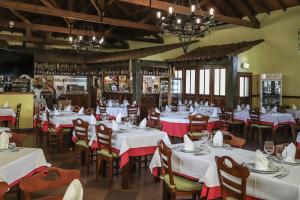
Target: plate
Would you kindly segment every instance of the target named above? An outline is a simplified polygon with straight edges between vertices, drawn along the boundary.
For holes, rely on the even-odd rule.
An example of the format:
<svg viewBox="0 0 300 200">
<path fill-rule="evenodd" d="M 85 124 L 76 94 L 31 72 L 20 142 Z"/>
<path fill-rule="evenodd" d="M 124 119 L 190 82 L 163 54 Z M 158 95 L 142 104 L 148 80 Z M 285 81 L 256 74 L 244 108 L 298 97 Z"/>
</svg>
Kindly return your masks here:
<svg viewBox="0 0 300 200">
<path fill-rule="evenodd" d="M 216 146 L 213 144 L 211 145 L 215 148 L 228 148 L 232 147 L 228 144 L 224 143 L 223 144 L 222 146 Z"/>
<path fill-rule="evenodd" d="M 121 129 L 117 131 L 113 131 L 116 133 L 126 133 L 128 131 L 125 129 Z"/>
<path fill-rule="evenodd" d="M 264 174 L 270 174 L 277 173 L 280 169 L 281 168 L 275 165 L 269 165 L 267 170 L 262 170 L 258 169 L 255 167 L 255 163 L 247 163 L 243 166 L 245 166 L 252 172 Z"/>
<path fill-rule="evenodd" d="M 295 158 L 295 162 L 289 162 L 283 161 L 283 164 L 294 166 L 299 166 L 300 164 L 300 160 L 296 159 Z M 274 156 L 269 157 L 270 160 L 280 164 L 281 163 L 280 160 L 279 160 Z"/>
<path fill-rule="evenodd" d="M 198 153 L 202 151 L 203 151 L 203 149 L 198 147 L 194 147 L 192 150 L 188 150 L 183 147 L 185 146 L 183 146 L 177 150 L 181 151 L 179 152 L 190 153 Z"/>
</svg>

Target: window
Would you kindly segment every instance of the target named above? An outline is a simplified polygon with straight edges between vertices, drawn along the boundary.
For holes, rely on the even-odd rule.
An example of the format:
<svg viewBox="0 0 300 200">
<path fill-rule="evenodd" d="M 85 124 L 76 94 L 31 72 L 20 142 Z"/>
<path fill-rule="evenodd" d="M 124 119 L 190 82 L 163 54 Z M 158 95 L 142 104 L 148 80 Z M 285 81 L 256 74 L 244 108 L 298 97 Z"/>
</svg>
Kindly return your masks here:
<svg viewBox="0 0 300 200">
<path fill-rule="evenodd" d="M 195 94 L 195 70 L 186 70 L 186 89 L 185 87 L 186 91 L 185 90 L 186 94 Z"/>
<path fill-rule="evenodd" d="M 182 70 L 175 70 L 175 74 L 173 79 L 172 80 L 172 93 L 174 94 L 178 94 L 182 93 L 181 85 L 182 83 Z"/>
<path fill-rule="evenodd" d="M 249 77 L 240 77 L 239 82 L 239 96 L 242 97 L 249 97 Z"/>
<path fill-rule="evenodd" d="M 210 69 L 200 69 L 199 72 L 199 94 L 202 95 L 209 95 L 210 93 Z"/>
<path fill-rule="evenodd" d="M 222 68 L 224 69 L 214 69 L 214 95 L 225 96 L 226 88 L 226 69 Z"/>
</svg>

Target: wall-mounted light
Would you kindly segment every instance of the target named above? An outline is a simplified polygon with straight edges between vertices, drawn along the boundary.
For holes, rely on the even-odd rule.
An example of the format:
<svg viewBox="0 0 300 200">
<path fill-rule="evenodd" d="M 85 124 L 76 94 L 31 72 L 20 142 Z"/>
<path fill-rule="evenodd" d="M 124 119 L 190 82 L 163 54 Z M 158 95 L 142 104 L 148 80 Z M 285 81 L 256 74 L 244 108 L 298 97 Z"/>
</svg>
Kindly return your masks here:
<svg viewBox="0 0 300 200">
<path fill-rule="evenodd" d="M 250 67 L 249 63 L 241 63 L 241 68 L 245 69 L 249 69 Z"/>
</svg>

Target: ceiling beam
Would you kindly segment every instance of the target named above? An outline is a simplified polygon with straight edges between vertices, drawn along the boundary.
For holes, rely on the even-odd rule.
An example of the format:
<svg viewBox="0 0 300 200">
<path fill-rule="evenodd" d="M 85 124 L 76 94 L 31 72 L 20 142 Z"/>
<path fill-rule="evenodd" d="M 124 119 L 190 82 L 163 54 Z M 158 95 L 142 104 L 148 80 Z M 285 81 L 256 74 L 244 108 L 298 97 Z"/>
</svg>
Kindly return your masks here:
<svg viewBox="0 0 300 200">
<path fill-rule="evenodd" d="M 81 13 L 65 10 L 54 8 L 50 8 L 42 6 L 34 5 L 26 3 L 22 3 L 13 1 L 5 0 L 1 0 L 0 3 L 0 7 L 10 9 L 18 10 L 28 12 L 36 13 L 40 14 L 66 18 L 71 19 L 96 23 L 123 27 L 137 29 L 145 30 L 153 32 L 158 32 L 160 31 L 159 27 L 156 26 L 151 24 L 143 24 L 136 22 L 119 19 L 104 17 L 100 18 L 99 16 L 89 14 Z"/>
<path fill-rule="evenodd" d="M 53 2 L 50 2 L 49 0 L 40 0 L 46 7 L 51 8 L 56 8 L 54 4 L 53 6 Z M 65 18 L 63 18 L 66 23 L 69 28 L 72 22 L 71 21 Z"/>
<path fill-rule="evenodd" d="M 25 17 L 18 12 L 12 9 L 10 9 L 10 11 L 24 22 L 28 24 L 31 24 L 31 22 Z"/>
<path fill-rule="evenodd" d="M 279 3 L 281 7 L 284 11 L 286 11 L 286 7 L 282 0 L 278 0 Z"/>
<path fill-rule="evenodd" d="M 271 11 L 271 10 L 267 3 L 266 4 L 265 0 L 262 0 L 260 1 L 262 6 L 263 6 L 266 11 L 269 16 Z"/>
<path fill-rule="evenodd" d="M 190 8 L 166 2 L 155 0 L 118 0 L 120 1 L 132 4 L 149 7 L 156 9 L 167 11 L 170 6 L 174 7 L 174 11 L 181 14 L 185 14 L 190 13 Z M 237 18 L 227 16 L 216 13 L 214 18 L 218 21 L 231 24 L 249 27 L 252 28 L 257 28 L 252 22 L 245 20 Z M 203 10 L 199 10 L 194 14 L 201 16 L 208 16 L 209 12 Z"/>
<path fill-rule="evenodd" d="M 101 11 L 96 2 L 94 1 L 96 0 L 90 0 L 93 6 L 96 10 L 99 16 L 100 14 L 101 16 Z"/>
</svg>

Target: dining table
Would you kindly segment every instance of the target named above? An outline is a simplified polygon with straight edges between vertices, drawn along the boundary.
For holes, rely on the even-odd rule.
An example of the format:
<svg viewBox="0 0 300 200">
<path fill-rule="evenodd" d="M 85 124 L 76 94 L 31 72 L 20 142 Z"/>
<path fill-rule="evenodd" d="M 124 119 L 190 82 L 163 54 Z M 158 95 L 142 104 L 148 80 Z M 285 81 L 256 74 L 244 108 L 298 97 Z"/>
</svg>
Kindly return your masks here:
<svg viewBox="0 0 300 200">
<path fill-rule="evenodd" d="M 189 112 L 172 112 L 168 113 L 164 112 L 160 114 L 160 121 L 163 125 L 163 129 L 162 130 L 168 134 L 170 136 L 172 136 L 182 138 L 189 130 L 189 126 L 190 122 L 188 118 L 190 114 Z M 219 117 L 210 117 L 208 121 L 207 130 L 210 131 L 215 130 L 213 129 L 218 129 L 220 125 L 220 121 Z"/>
<path fill-rule="evenodd" d="M 3 121 L 9 121 L 10 124 L 14 124 L 16 119 L 16 114 L 13 108 L 9 107 L 1 107 L 0 110 L 0 122 Z"/>
<path fill-rule="evenodd" d="M 127 107 L 125 107 L 120 105 L 118 106 L 107 106 L 106 109 L 106 113 L 111 116 L 115 117 L 120 113 L 122 118 L 125 117 L 127 117 L 128 116 L 127 111 Z"/>
<path fill-rule="evenodd" d="M 38 148 L 31 148 L 18 147 L 10 149 L 0 149 L 0 182 L 5 181 L 11 187 L 12 187 L 19 183 L 21 178 L 30 176 L 42 170 L 47 167 L 52 166 L 46 160 L 42 149 Z"/>
<path fill-rule="evenodd" d="M 234 159 L 238 163 L 242 165 L 247 165 L 247 163 L 255 163 L 256 152 L 243 149 L 230 147 L 213 147 L 209 145 L 200 153 L 187 153 L 181 150 L 184 144 L 176 144 L 168 146 L 172 149 L 172 155 L 171 159 L 172 165 L 172 171 L 177 175 L 203 183 L 201 197 L 209 199 L 215 199 L 221 197 L 220 183 L 218 178 L 217 167 L 215 161 L 215 156 L 228 156 Z M 266 174 L 254 172 L 251 171 L 247 181 L 246 191 L 249 199 L 267 199 L 278 200 L 287 199 L 300 200 L 300 179 L 298 178 L 300 175 L 300 165 L 285 165 L 284 163 L 283 169 L 271 174 Z M 157 176 L 160 168 L 161 168 L 161 163 L 158 149 L 152 159 L 149 167 L 152 173 Z M 194 145 L 200 147 L 202 145 L 199 140 L 198 142 L 194 142 Z M 276 162 L 268 161 L 277 166 L 281 166 Z M 285 175 L 277 178 L 276 175 L 281 175 L 281 174 Z M 284 170 L 287 174 L 282 174 Z"/>
<path fill-rule="evenodd" d="M 293 115 L 294 119 L 298 119 L 299 121 L 300 117 L 300 110 L 298 109 L 287 109 L 286 112 Z"/>
</svg>

